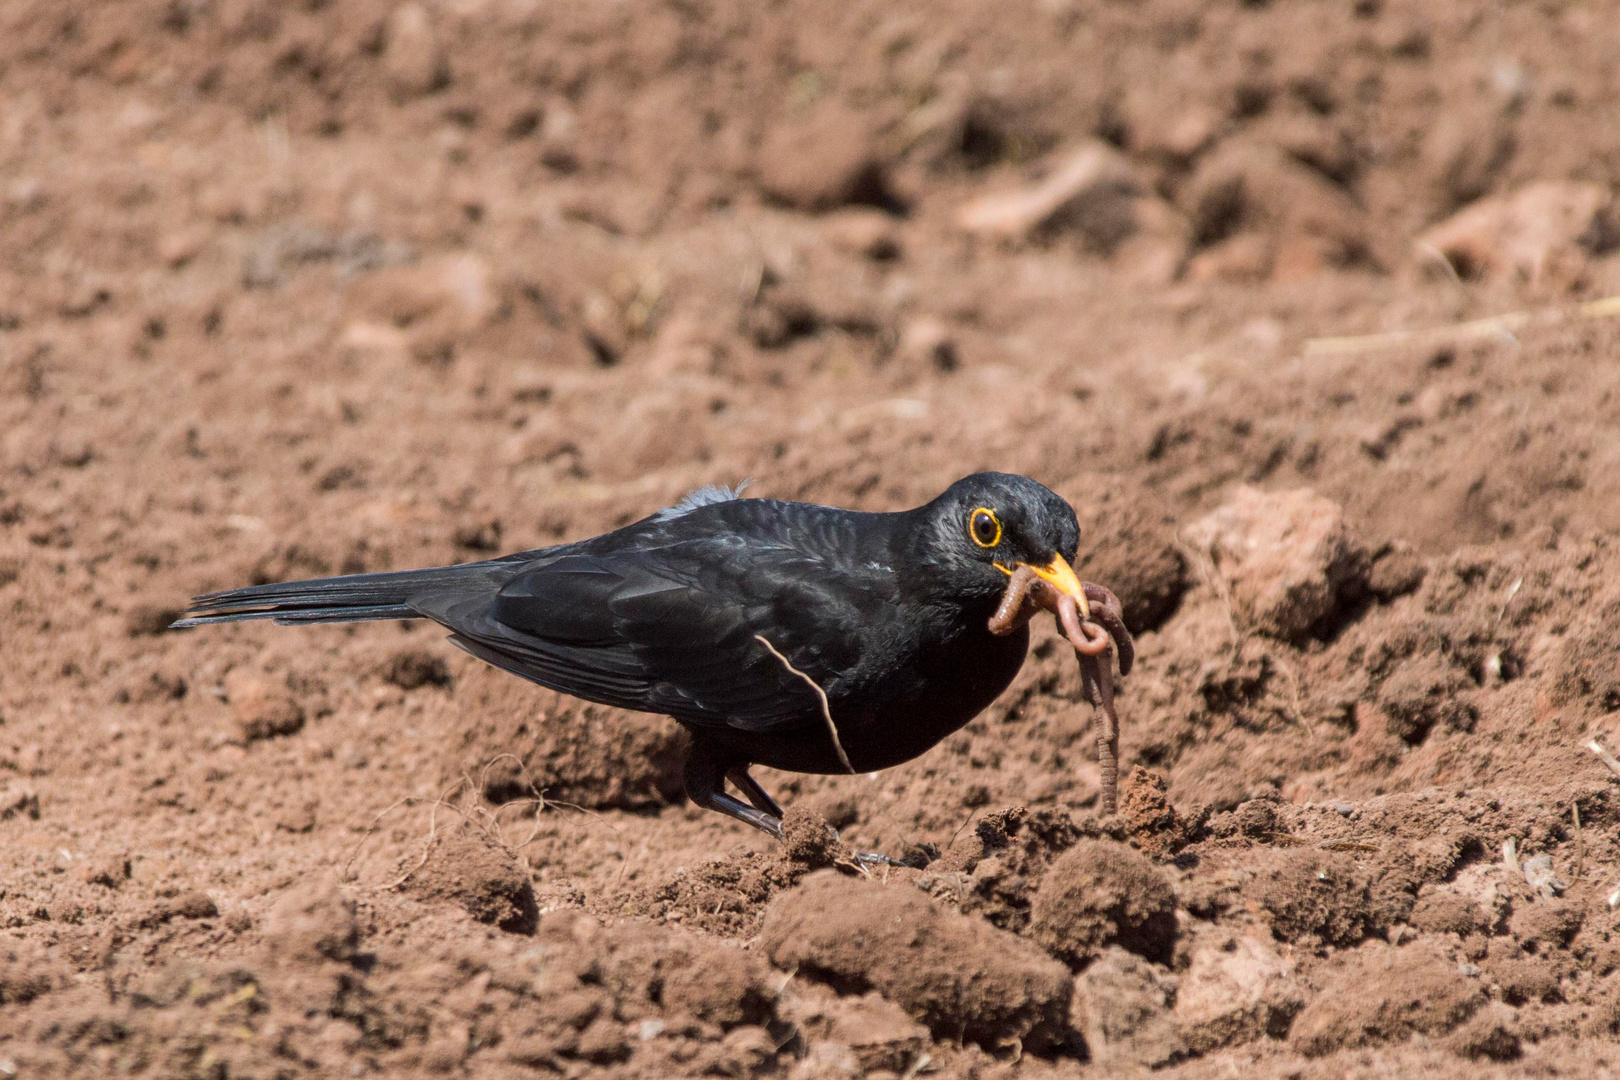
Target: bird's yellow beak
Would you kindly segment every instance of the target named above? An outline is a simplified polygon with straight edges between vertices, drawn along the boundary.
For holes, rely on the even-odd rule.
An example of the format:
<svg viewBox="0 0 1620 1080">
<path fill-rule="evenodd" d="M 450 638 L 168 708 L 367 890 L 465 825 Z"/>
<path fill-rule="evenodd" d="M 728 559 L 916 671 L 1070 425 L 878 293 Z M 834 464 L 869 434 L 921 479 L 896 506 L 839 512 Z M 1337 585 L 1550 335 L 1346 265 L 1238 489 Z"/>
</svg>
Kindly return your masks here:
<svg viewBox="0 0 1620 1080">
<path fill-rule="evenodd" d="M 1080 581 L 1069 563 L 1059 554 L 1054 554 L 1051 562 L 1044 567 L 1022 562 L 1015 564 L 1015 568 L 1026 566 L 1037 576 L 1052 586 L 1062 595 L 1074 597 L 1082 619 L 1090 618 L 1089 605 Z M 1005 572 L 1012 573 L 997 564 Z"/>
</svg>

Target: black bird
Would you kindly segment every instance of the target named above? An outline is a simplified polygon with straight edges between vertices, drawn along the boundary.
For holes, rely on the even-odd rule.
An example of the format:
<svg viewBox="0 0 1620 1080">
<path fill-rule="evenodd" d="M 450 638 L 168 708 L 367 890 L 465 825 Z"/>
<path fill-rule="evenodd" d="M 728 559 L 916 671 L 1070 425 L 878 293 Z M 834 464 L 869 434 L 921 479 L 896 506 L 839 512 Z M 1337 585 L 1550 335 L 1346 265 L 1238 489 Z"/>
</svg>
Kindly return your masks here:
<svg viewBox="0 0 1620 1080">
<path fill-rule="evenodd" d="M 753 764 L 807 773 L 867 772 L 907 762 L 965 725 L 1009 685 L 1027 655 L 1027 624 L 999 636 L 987 628 L 1016 569 L 1026 566 L 1060 594 L 1082 595 L 1072 567 L 1081 534 L 1074 510 L 1051 490 L 1023 476 L 982 472 L 958 481 L 927 505 L 899 513 L 869 513 L 777 500 L 740 498 L 740 489 L 705 488 L 639 522 L 591 539 L 470 564 L 255 586 L 197 597 L 177 627 L 260 619 L 292 624 L 428 618 L 450 629 L 452 642 L 484 661 L 549 688 L 607 705 L 670 715 L 693 736 L 683 780 L 690 799 L 780 837 L 782 809 L 747 772 Z M 749 804 L 725 792 L 728 778 Z"/>
</svg>

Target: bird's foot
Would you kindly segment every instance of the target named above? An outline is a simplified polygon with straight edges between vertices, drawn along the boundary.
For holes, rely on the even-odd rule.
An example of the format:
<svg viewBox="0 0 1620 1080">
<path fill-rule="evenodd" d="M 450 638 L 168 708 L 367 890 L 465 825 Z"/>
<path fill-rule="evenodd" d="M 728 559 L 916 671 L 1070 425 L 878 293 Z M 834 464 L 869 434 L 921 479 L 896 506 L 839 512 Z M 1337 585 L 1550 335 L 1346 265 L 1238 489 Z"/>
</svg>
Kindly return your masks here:
<svg viewBox="0 0 1620 1080">
<path fill-rule="evenodd" d="M 940 855 L 939 849 L 931 843 L 909 845 L 906 854 L 896 857 L 877 852 L 845 849 L 849 860 L 858 868 L 864 871 L 874 866 L 895 867 L 907 867 L 915 869 L 924 869 Z M 838 830 L 828 826 L 836 843 L 843 844 Z"/>
</svg>

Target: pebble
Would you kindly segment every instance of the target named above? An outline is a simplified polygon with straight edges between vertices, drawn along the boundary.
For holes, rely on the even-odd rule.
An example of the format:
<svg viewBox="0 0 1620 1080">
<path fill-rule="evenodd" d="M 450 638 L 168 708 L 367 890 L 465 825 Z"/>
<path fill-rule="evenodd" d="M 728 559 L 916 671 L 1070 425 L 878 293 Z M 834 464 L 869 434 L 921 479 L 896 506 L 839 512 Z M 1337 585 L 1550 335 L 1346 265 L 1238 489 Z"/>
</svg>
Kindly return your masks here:
<svg viewBox="0 0 1620 1080">
<path fill-rule="evenodd" d="M 1340 505 L 1305 488 L 1274 493 L 1243 485 L 1229 502 L 1187 528 L 1188 541 L 1206 553 L 1227 581 L 1234 616 L 1247 627 L 1284 640 L 1298 638 L 1335 609 L 1340 589 L 1361 561 L 1361 551 L 1349 533 Z"/>
<path fill-rule="evenodd" d="M 395 95 L 401 98 L 416 97 L 434 92 L 450 82 L 450 74 L 447 57 L 437 40 L 429 13 L 421 4 L 407 3 L 396 8 L 386 23 L 386 43 L 383 62 Z"/>
<path fill-rule="evenodd" d="M 1480 199 L 1420 235 L 1415 243 L 1415 259 L 1432 264 L 1438 252 L 1462 279 L 1493 279 L 1520 275 L 1535 285 L 1550 279 L 1562 279 L 1587 261 L 1580 240 L 1593 230 L 1610 201 L 1608 190 L 1600 184 L 1568 181 L 1535 182 L 1509 195 Z"/>
<path fill-rule="evenodd" d="M 956 214 L 956 225 L 965 232 L 992 239 L 1023 240 L 1082 199 L 1093 197 L 1115 200 L 1135 200 L 1136 180 L 1129 162 L 1120 153 L 1101 141 L 1092 140 L 1069 154 L 1044 179 L 1019 190 L 982 196 L 963 205 Z"/>
</svg>

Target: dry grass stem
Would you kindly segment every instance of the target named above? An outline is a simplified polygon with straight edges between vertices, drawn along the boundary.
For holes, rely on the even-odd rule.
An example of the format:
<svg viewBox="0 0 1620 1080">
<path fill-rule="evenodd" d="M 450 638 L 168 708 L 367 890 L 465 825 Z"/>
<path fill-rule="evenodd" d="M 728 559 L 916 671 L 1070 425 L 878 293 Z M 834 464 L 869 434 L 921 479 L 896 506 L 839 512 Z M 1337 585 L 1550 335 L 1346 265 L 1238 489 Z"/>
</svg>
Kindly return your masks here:
<svg viewBox="0 0 1620 1080">
<path fill-rule="evenodd" d="M 830 706 L 826 693 L 812 677 L 793 666 L 789 660 L 768 640 L 762 635 L 755 634 L 756 640 L 760 641 L 782 664 L 791 673 L 805 681 L 815 692 L 819 700 L 822 714 L 836 752 L 846 771 L 852 775 L 855 771 L 843 747 L 830 711 Z"/>
<path fill-rule="evenodd" d="M 1519 332 L 1537 326 L 1552 326 L 1568 321 L 1596 319 L 1620 316 L 1620 296 L 1613 296 L 1576 305 L 1517 311 L 1447 326 L 1349 336 L 1314 338 L 1306 341 L 1303 350 L 1304 358 L 1351 355 L 1399 346 L 1436 347 L 1485 340 L 1516 340 Z"/>
<path fill-rule="evenodd" d="M 1575 866 L 1573 872 L 1574 881 L 1579 881 L 1584 871 L 1584 842 L 1583 829 L 1579 809 L 1578 801 L 1572 799 L 1571 805 L 1574 830 L 1575 848 Z"/>
<path fill-rule="evenodd" d="M 1620 759 L 1617 759 L 1594 737 L 1586 744 L 1588 749 L 1596 755 L 1611 772 L 1615 777 L 1620 778 Z"/>
</svg>

